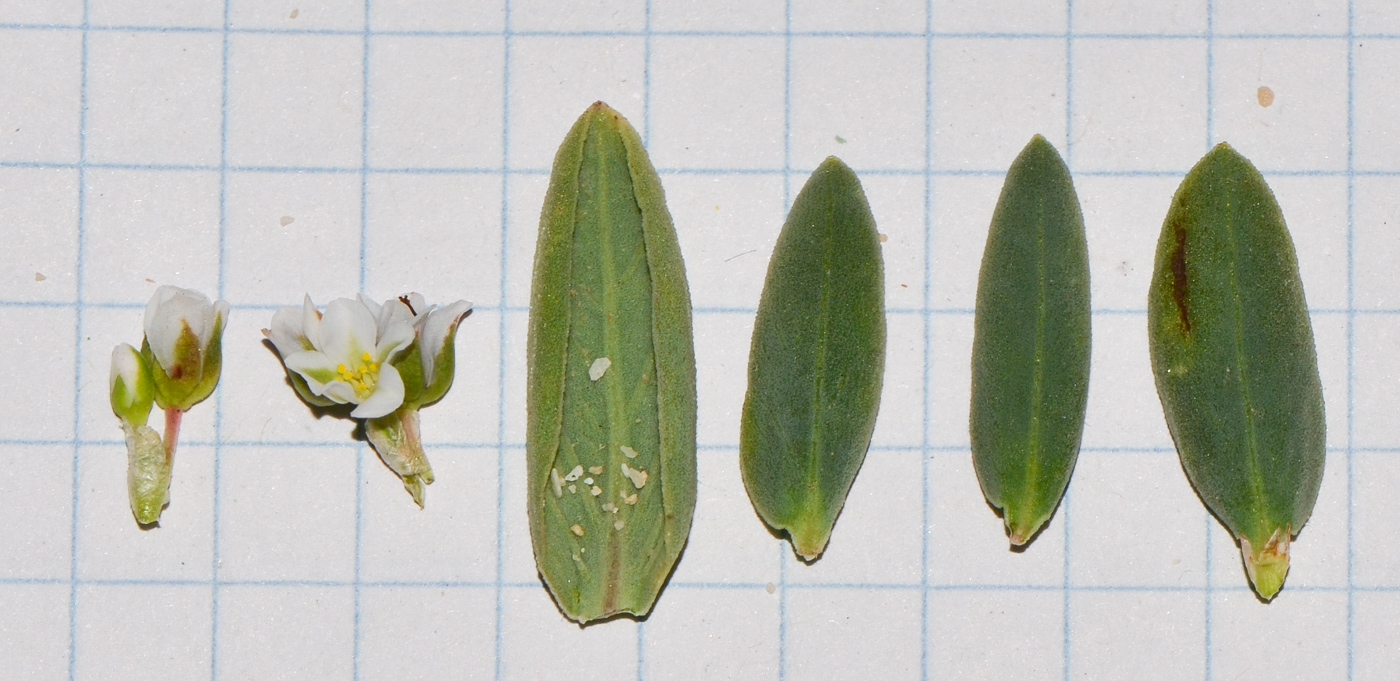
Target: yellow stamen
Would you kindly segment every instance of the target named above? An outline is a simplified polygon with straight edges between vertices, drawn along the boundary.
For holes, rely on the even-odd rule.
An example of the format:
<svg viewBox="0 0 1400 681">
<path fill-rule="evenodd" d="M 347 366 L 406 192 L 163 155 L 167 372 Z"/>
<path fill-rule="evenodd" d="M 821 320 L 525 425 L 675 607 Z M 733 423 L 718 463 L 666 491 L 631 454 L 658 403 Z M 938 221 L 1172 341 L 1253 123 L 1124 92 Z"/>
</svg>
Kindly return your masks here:
<svg viewBox="0 0 1400 681">
<path fill-rule="evenodd" d="M 374 390 L 376 386 L 380 365 L 372 360 L 370 353 L 366 352 L 361 355 L 365 363 L 361 363 L 353 368 L 347 368 L 345 364 L 337 364 L 337 371 L 341 380 L 349 384 L 361 399 L 367 398 Z"/>
</svg>

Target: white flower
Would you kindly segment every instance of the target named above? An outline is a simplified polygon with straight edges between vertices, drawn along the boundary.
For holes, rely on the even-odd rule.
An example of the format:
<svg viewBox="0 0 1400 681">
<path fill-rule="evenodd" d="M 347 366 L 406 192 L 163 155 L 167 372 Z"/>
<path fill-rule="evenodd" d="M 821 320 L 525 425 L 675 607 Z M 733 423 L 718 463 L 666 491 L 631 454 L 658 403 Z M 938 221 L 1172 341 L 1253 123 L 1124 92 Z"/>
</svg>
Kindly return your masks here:
<svg viewBox="0 0 1400 681">
<path fill-rule="evenodd" d="M 221 339 L 229 309 L 228 303 L 223 300 L 213 302 L 201 292 L 166 285 L 157 288 L 145 310 L 144 329 L 156 391 L 156 401 L 163 408 L 175 407 L 185 410 L 209 396 L 217 383 L 221 367 Z"/>
<path fill-rule="evenodd" d="M 277 348 L 286 367 L 302 377 L 311 393 L 336 403 L 357 405 L 350 415 L 355 418 L 374 418 L 390 414 L 404 402 L 404 385 L 400 374 L 389 362 L 413 342 L 416 333 L 410 319 L 366 300 L 337 299 L 328 304 L 323 315 L 318 313 L 307 295 L 301 308 L 281 308 L 274 314 L 272 329 L 263 331 Z"/>
<path fill-rule="evenodd" d="M 405 488 L 422 508 L 425 489 L 435 478 L 422 448 L 418 409 L 440 399 L 451 385 L 455 366 L 454 339 L 458 323 L 471 310 L 471 302 L 458 301 L 441 308 L 427 305 L 420 294 L 412 293 L 380 304 L 361 295 L 356 300 L 342 299 L 331 302 L 322 316 L 307 295 L 301 307 L 283 307 L 274 314 L 270 329 L 262 330 L 283 359 L 291 386 L 310 405 L 357 404 L 350 417 L 364 419 L 364 432 L 384 463 L 402 479 Z"/>
</svg>

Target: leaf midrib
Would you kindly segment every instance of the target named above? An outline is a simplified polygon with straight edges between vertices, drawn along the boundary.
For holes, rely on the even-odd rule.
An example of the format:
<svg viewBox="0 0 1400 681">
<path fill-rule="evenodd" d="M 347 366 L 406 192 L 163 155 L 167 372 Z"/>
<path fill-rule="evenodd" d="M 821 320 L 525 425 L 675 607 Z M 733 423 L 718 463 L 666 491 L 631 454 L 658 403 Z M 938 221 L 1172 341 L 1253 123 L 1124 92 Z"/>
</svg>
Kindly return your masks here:
<svg viewBox="0 0 1400 681">
<path fill-rule="evenodd" d="M 604 357 L 621 359 L 620 335 L 617 326 L 616 264 L 613 259 L 615 245 L 612 240 L 613 228 L 613 212 L 606 198 L 612 196 L 606 155 L 601 149 L 593 157 L 598 179 L 597 197 L 602 197 L 598 214 L 599 241 L 602 245 L 601 258 L 603 305 Z M 622 385 L 615 371 L 612 380 L 606 380 L 608 422 L 607 435 L 607 460 L 611 461 L 611 443 L 625 438 L 628 422 L 622 408 L 625 398 L 622 393 Z M 606 613 L 615 610 L 619 587 L 624 580 L 619 579 L 620 568 L 621 534 L 607 532 L 607 558 L 605 562 L 603 606 Z M 610 498 L 613 487 L 614 472 L 609 464 L 599 485 Z M 622 432 L 615 432 L 620 424 Z"/>
<path fill-rule="evenodd" d="M 823 243 L 822 264 L 823 268 L 816 340 L 813 395 L 813 414 L 808 447 L 808 483 L 809 497 L 819 502 L 822 498 L 821 461 L 823 442 L 821 435 L 824 424 L 822 398 L 824 393 L 827 347 L 827 329 L 830 315 L 831 265 L 833 240 L 831 233 L 835 222 L 830 214 L 831 202 L 827 201 L 828 210 L 822 235 Z"/>
<path fill-rule="evenodd" d="M 1023 514 L 1032 513 L 1036 501 L 1039 497 L 1039 470 L 1042 452 L 1040 438 L 1041 422 L 1040 413 L 1044 398 L 1044 369 L 1045 329 L 1047 318 L 1047 294 L 1045 240 L 1045 206 L 1041 199 L 1036 202 L 1037 270 L 1037 288 L 1038 300 L 1035 331 L 1035 348 L 1032 378 L 1030 426 L 1027 443 L 1027 456 L 1024 481 Z M 1027 527 L 1028 532 L 1037 528 Z"/>
<path fill-rule="evenodd" d="M 1233 332 L 1235 344 L 1236 369 L 1244 412 L 1247 448 L 1246 458 L 1250 472 L 1250 488 L 1253 493 L 1251 501 L 1254 508 L 1256 525 L 1265 518 L 1265 495 L 1259 458 L 1256 428 L 1243 335 L 1243 305 L 1236 276 L 1239 251 L 1235 235 L 1235 219 L 1232 198 L 1228 192 L 1223 192 L 1223 208 L 1225 231 L 1229 247 L 1230 261 L 1227 269 L 1233 316 Z"/>
</svg>

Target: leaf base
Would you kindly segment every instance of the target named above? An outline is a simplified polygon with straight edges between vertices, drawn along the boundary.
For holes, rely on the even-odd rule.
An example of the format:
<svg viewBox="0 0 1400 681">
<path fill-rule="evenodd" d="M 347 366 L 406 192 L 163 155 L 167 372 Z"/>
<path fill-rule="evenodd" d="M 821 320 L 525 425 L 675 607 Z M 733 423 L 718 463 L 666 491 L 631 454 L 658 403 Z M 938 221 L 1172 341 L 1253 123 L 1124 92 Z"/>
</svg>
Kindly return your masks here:
<svg viewBox="0 0 1400 681">
<path fill-rule="evenodd" d="M 1291 528 L 1283 527 L 1275 530 L 1269 539 L 1256 551 L 1250 541 L 1241 534 L 1239 538 L 1241 549 L 1248 577 L 1257 594 L 1266 602 L 1271 600 L 1282 587 L 1289 569 L 1289 549 L 1291 537 Z"/>
</svg>

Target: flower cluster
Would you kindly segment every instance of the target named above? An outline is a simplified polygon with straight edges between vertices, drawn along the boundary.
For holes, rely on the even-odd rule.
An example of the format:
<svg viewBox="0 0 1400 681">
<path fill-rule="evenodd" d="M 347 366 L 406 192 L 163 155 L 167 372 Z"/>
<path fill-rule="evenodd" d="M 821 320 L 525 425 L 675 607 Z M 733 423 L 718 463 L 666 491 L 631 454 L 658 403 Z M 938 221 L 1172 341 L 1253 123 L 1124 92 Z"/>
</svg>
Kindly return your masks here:
<svg viewBox="0 0 1400 681">
<path fill-rule="evenodd" d="M 229 307 L 226 301 L 211 302 L 203 293 L 171 286 L 158 287 L 145 309 L 143 343 L 140 351 L 122 342 L 113 351 L 109 385 L 111 406 L 123 425 L 128 452 L 128 482 L 131 510 L 140 524 L 155 524 L 169 500 L 170 475 L 182 414 L 212 393 L 221 375 L 221 342 Z M 166 412 L 164 438 L 146 424 L 154 404 Z"/>
<path fill-rule="evenodd" d="M 471 311 L 471 303 L 460 300 L 443 307 L 427 305 L 420 294 L 412 293 L 380 304 L 362 296 L 331 301 L 322 313 L 306 295 L 301 306 L 281 307 L 273 316 L 271 327 L 262 331 L 279 353 L 292 386 L 304 402 L 317 407 L 349 407 L 348 417 L 363 420 L 366 434 L 383 461 L 402 478 L 406 488 L 421 508 L 425 484 L 433 483 L 433 475 L 422 449 L 418 428 L 418 409 L 441 399 L 452 384 L 455 367 L 454 339 L 459 322 Z"/>
</svg>

